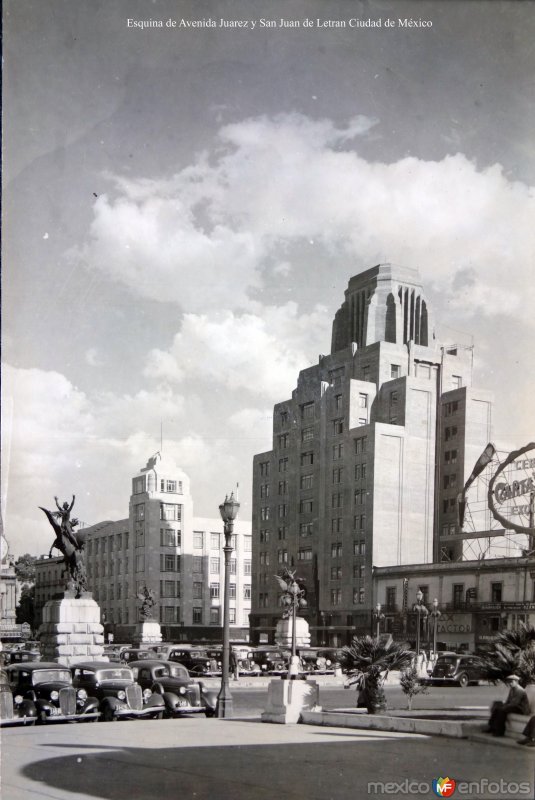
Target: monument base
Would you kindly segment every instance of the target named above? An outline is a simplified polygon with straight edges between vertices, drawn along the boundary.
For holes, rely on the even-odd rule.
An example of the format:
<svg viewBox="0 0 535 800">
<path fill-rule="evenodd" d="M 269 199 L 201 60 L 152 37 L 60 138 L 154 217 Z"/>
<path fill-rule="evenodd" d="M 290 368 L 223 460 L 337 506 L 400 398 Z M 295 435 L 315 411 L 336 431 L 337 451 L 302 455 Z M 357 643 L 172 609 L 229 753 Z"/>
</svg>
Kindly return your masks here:
<svg viewBox="0 0 535 800">
<path fill-rule="evenodd" d="M 136 627 L 135 634 L 135 642 L 141 644 L 158 644 L 162 642 L 161 625 L 153 619 L 139 623 Z"/>
<path fill-rule="evenodd" d="M 69 665 L 85 661 L 109 660 L 103 656 L 104 648 L 103 626 L 100 622 L 100 609 L 90 592 L 84 592 L 81 598 L 75 598 L 73 593 L 67 591 L 64 597 L 48 601 L 44 606 L 42 612 L 43 621 L 39 631 L 39 636 L 43 661 L 51 661 Z"/>
<path fill-rule="evenodd" d="M 285 647 L 292 647 L 292 618 L 281 619 L 277 622 L 275 634 L 275 641 L 278 646 Z M 296 622 L 296 646 L 301 647 L 309 647 L 311 639 L 308 622 L 303 617 L 297 617 Z"/>
<path fill-rule="evenodd" d="M 319 704 L 319 687 L 316 681 L 310 680 L 284 680 L 271 680 L 268 689 L 268 700 L 266 709 L 261 716 L 262 722 L 278 723 L 282 724 L 299 722 L 302 711 L 322 710 Z"/>
</svg>

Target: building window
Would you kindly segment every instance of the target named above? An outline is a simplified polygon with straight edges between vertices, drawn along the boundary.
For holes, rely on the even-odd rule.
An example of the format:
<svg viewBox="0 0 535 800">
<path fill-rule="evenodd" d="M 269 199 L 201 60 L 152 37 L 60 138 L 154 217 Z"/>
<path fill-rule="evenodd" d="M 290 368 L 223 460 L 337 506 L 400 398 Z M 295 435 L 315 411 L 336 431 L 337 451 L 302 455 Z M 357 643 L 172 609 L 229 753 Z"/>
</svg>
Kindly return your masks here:
<svg viewBox="0 0 535 800">
<path fill-rule="evenodd" d="M 457 449 L 452 449 L 454 450 L 449 450 L 445 452 L 445 463 L 448 464 L 455 464 L 457 461 L 457 457 L 458 453 Z"/>
<path fill-rule="evenodd" d="M 262 565 L 269 565 L 270 561 L 269 560 L 269 552 L 264 551 L 259 553 L 260 563 Z"/>
<path fill-rule="evenodd" d="M 396 610 L 396 587 L 386 587 L 386 610 Z"/>
<path fill-rule="evenodd" d="M 313 488 L 313 474 L 307 474 L 301 476 L 300 481 L 300 486 L 301 490 L 307 490 Z"/>
<path fill-rule="evenodd" d="M 265 543 L 269 541 L 270 537 L 270 533 L 269 529 L 260 529 L 260 542 Z"/>
<path fill-rule="evenodd" d="M 305 499 L 300 501 L 299 509 L 300 513 L 312 513 L 313 509 L 313 500 L 309 499 Z"/>
<path fill-rule="evenodd" d="M 160 529 L 160 547 L 176 547 L 179 543 L 176 531 L 172 529 Z"/>
<path fill-rule="evenodd" d="M 211 550 L 219 550 L 220 546 L 220 534 L 218 533 L 211 533 L 210 536 L 210 546 Z"/>
<path fill-rule="evenodd" d="M 264 462 L 260 462 L 259 465 L 260 475 L 263 477 L 268 477 L 270 472 L 270 463 L 271 462 L 268 461 Z"/>
<path fill-rule="evenodd" d="M 313 523 L 311 522 L 308 522 L 304 523 L 300 523 L 299 530 L 301 538 L 302 537 L 306 537 L 312 535 L 313 531 Z"/>
<path fill-rule="evenodd" d="M 329 382 L 335 387 L 340 386 L 345 373 L 345 368 L 344 366 L 336 368 L 329 371 Z"/>
<path fill-rule="evenodd" d="M 145 477 L 138 477 L 133 480 L 133 494 L 139 494 L 145 492 Z"/>
<path fill-rule="evenodd" d="M 216 606 L 217 607 L 211 607 L 210 610 L 210 624 L 213 625 L 219 625 L 220 623 L 220 608 Z"/>
<path fill-rule="evenodd" d="M 236 609 L 234 608 L 229 608 L 229 623 L 231 624 L 235 624 L 236 622 Z"/>
<path fill-rule="evenodd" d="M 288 457 L 284 457 L 284 458 L 279 459 L 279 472 L 286 472 L 288 468 Z"/>
<path fill-rule="evenodd" d="M 491 585 L 491 602 L 496 603 L 502 603 L 502 586 L 503 586 L 502 582 L 492 582 Z"/>
<path fill-rule="evenodd" d="M 160 519 L 168 521 L 179 521 L 181 518 L 181 506 L 177 504 L 160 503 Z"/>
<path fill-rule="evenodd" d="M 359 438 L 355 439 L 355 453 L 358 454 L 367 453 L 367 435 Z"/>
<path fill-rule="evenodd" d="M 279 417 L 281 426 L 287 425 L 289 421 L 289 412 L 286 410 L 282 410 Z"/>
<path fill-rule="evenodd" d="M 211 557 L 209 561 L 210 573 L 211 574 L 219 574 L 220 572 L 220 558 L 218 557 Z"/>
<path fill-rule="evenodd" d="M 362 489 L 356 489 L 354 495 L 355 506 L 356 505 L 360 505 L 364 504 L 366 497 L 366 490 Z"/>
<path fill-rule="evenodd" d="M 300 548 L 298 551 L 298 560 L 301 561 L 311 561 L 312 559 L 312 548 Z"/>
<path fill-rule="evenodd" d="M 391 379 L 396 379 L 400 377 L 401 373 L 401 369 L 400 365 L 395 364 L 391 364 L 390 367 Z"/>
<path fill-rule="evenodd" d="M 314 454 L 311 450 L 300 454 L 300 463 L 301 467 L 306 466 L 311 466 L 314 462 Z"/>
<path fill-rule="evenodd" d="M 196 573 L 202 573 L 203 571 L 203 557 L 201 556 L 193 556 L 192 560 L 193 572 Z"/>
<path fill-rule="evenodd" d="M 309 402 L 301 405 L 301 420 L 307 420 L 314 419 L 315 411 L 314 402 Z"/>
<path fill-rule="evenodd" d="M 445 441 L 448 441 L 456 437 L 458 433 L 458 429 L 457 426 L 449 426 L 445 428 Z"/>
<path fill-rule="evenodd" d="M 355 481 L 361 481 L 361 480 L 365 481 L 367 472 L 365 463 L 360 464 L 356 464 L 354 472 Z"/>
<path fill-rule="evenodd" d="M 280 564 L 284 564 L 288 562 L 288 551 L 286 550 L 280 550 L 280 548 L 277 552 L 277 557 L 279 565 Z"/>
<path fill-rule="evenodd" d="M 312 427 L 307 427 L 302 430 L 301 435 L 301 440 L 303 443 L 312 441 L 314 437 L 314 428 Z"/>
<path fill-rule="evenodd" d="M 236 574 L 237 568 L 237 559 L 235 558 L 230 558 L 229 561 L 229 568 L 230 574 Z"/>
<path fill-rule="evenodd" d="M 336 410 L 340 410 L 342 409 L 342 405 L 343 395 L 341 394 L 337 394 L 334 398 L 334 405 Z"/>
<path fill-rule="evenodd" d="M 331 557 L 334 558 L 341 557 L 342 555 L 342 544 L 340 543 L 335 543 L 331 545 Z"/>
<path fill-rule="evenodd" d="M 343 425 L 344 421 L 343 418 L 339 418 L 332 421 L 332 425 L 333 435 L 339 435 L 343 434 Z"/>
<path fill-rule="evenodd" d="M 359 590 L 358 595 L 358 603 L 362 605 L 365 601 L 365 590 L 362 586 Z"/>
<path fill-rule="evenodd" d="M 202 624 L 203 619 L 202 608 L 198 607 L 193 607 L 192 612 L 192 620 L 193 624 Z"/>
<path fill-rule="evenodd" d="M 202 599 L 203 596 L 202 591 L 203 587 L 203 583 L 201 582 L 193 582 L 193 600 L 198 599 L 196 600 Z"/>
<path fill-rule="evenodd" d="M 252 562 L 249 560 L 245 560 L 243 563 L 243 574 L 246 575 L 251 575 L 252 571 Z"/>
<path fill-rule="evenodd" d="M 353 554 L 356 556 L 361 556 L 365 555 L 365 543 L 362 539 L 358 541 L 354 541 L 353 544 Z"/>
<path fill-rule="evenodd" d="M 269 497 L 269 484 L 262 484 L 260 487 L 260 496 L 261 498 L 265 498 Z"/>
<path fill-rule="evenodd" d="M 145 559 L 144 554 L 138 554 L 136 557 L 136 572 L 144 572 L 145 568 Z M 103 574 L 104 576 L 104 571 Z"/>
<path fill-rule="evenodd" d="M 285 518 L 287 515 L 288 508 L 287 504 L 279 504 L 278 509 L 278 517 L 281 518 Z"/>
<path fill-rule="evenodd" d="M 167 554 L 160 554 L 160 571 L 164 572 L 175 571 L 176 564 L 176 560 L 175 555 Z"/>
<path fill-rule="evenodd" d="M 288 493 L 288 485 L 286 480 L 282 480 L 284 481 L 279 481 L 278 486 L 278 494 L 280 495 L 284 495 Z"/>
<path fill-rule="evenodd" d="M 135 506 L 135 520 L 143 520 L 145 517 L 145 503 L 140 503 Z M 102 552 L 105 552 L 104 540 L 102 540 Z"/>
<path fill-rule="evenodd" d="M 333 461 L 339 460 L 343 458 L 344 452 L 344 446 L 343 442 L 342 442 L 332 446 L 332 454 Z"/>
<path fill-rule="evenodd" d="M 449 416 L 453 415 L 457 413 L 459 409 L 459 401 L 452 401 L 444 404 L 444 415 Z"/>
<path fill-rule="evenodd" d="M 163 598 L 175 598 L 175 581 L 171 580 L 164 580 L 160 582 L 160 596 Z"/>
<path fill-rule="evenodd" d="M 335 589 L 331 589 L 331 605 L 333 606 L 337 606 L 341 604 L 342 600 L 342 590 L 339 588 Z"/>
<path fill-rule="evenodd" d="M 458 608 L 462 607 L 464 598 L 464 584 L 453 584 L 452 591 L 453 595 L 452 600 L 453 598 L 453 604 L 454 608 Z"/>
<path fill-rule="evenodd" d="M 289 433 L 283 433 L 285 434 L 280 434 L 278 437 L 278 444 L 280 449 L 287 449 L 289 446 L 290 441 L 290 437 Z"/>
<path fill-rule="evenodd" d="M 180 493 L 182 490 L 182 483 L 179 481 L 178 485 L 176 480 L 161 479 L 160 484 L 160 490 L 163 494 L 164 492 L 169 493 L 177 493 L 179 486 L 180 488 Z"/>
<path fill-rule="evenodd" d="M 445 489 L 452 488 L 456 487 L 457 481 L 457 475 L 454 473 L 448 475 L 444 475 L 443 480 L 443 488 Z"/>
<path fill-rule="evenodd" d="M 251 585 L 249 584 L 244 584 L 243 589 L 243 599 L 246 600 L 250 600 L 251 598 Z"/>
<path fill-rule="evenodd" d="M 333 485 L 334 484 L 338 484 L 343 482 L 343 467 L 338 467 L 333 469 L 332 478 Z"/>
<path fill-rule="evenodd" d="M 342 577 L 342 567 L 340 566 L 332 566 L 331 569 L 331 580 L 340 580 Z"/>
<path fill-rule="evenodd" d="M 203 532 L 198 531 L 194 531 L 193 534 L 193 547 L 196 549 L 203 549 Z"/>
<path fill-rule="evenodd" d="M 270 508 L 268 507 L 262 507 L 261 510 L 261 521 L 265 521 L 269 520 L 270 516 Z"/>
<path fill-rule="evenodd" d="M 458 375 L 452 375 L 452 389 L 457 389 L 462 387 L 462 376 Z"/>
<path fill-rule="evenodd" d="M 332 493 L 331 507 L 334 508 L 339 508 L 343 506 L 343 495 L 342 491 L 337 493 Z"/>
<path fill-rule="evenodd" d="M 331 532 L 334 533 L 338 533 L 342 532 L 343 528 L 343 519 L 338 517 L 339 518 L 333 518 L 331 521 Z"/>
<path fill-rule="evenodd" d="M 281 526 L 279 527 L 278 528 L 278 539 L 281 540 L 285 540 L 286 538 L 286 526 Z"/>
</svg>

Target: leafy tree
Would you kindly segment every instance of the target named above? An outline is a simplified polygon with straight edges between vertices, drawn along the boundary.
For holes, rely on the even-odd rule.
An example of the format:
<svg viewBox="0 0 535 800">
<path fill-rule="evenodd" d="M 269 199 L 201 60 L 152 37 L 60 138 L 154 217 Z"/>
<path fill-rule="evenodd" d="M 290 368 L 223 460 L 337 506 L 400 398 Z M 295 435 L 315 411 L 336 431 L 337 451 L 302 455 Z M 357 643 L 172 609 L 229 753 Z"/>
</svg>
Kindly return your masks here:
<svg viewBox="0 0 535 800">
<path fill-rule="evenodd" d="M 37 558 L 28 553 L 26 553 L 18 558 L 15 564 L 15 571 L 17 579 L 24 584 L 31 584 L 35 583 L 35 563 Z"/>
<path fill-rule="evenodd" d="M 506 630 L 497 634 L 489 650 L 480 657 L 481 662 L 484 668 L 486 679 L 493 682 L 504 681 L 508 675 L 515 674 L 519 676 L 521 685 L 525 686 L 530 683 L 535 683 L 535 627 L 522 623 L 517 630 Z"/>
<path fill-rule="evenodd" d="M 28 623 L 33 630 L 35 626 L 35 586 L 30 586 L 26 583 L 22 588 L 19 603 L 16 609 L 16 623 L 19 624 Z"/>
<path fill-rule="evenodd" d="M 349 678 L 347 685 L 355 685 L 359 692 L 359 702 L 365 705 L 369 713 L 373 714 L 386 708 L 386 698 L 383 687 L 384 683 L 390 671 L 408 668 L 411 664 L 413 654 L 402 645 L 392 641 L 386 642 L 367 636 L 363 637 L 354 637 L 350 646 L 343 648 L 339 659 Z"/>
<path fill-rule="evenodd" d="M 414 666 L 408 668 L 401 671 L 400 678 L 400 685 L 403 692 L 407 698 L 408 708 L 409 712 L 412 708 L 412 702 L 414 697 L 420 693 L 424 694 L 428 692 L 428 687 L 421 682 L 418 671 Z"/>
</svg>

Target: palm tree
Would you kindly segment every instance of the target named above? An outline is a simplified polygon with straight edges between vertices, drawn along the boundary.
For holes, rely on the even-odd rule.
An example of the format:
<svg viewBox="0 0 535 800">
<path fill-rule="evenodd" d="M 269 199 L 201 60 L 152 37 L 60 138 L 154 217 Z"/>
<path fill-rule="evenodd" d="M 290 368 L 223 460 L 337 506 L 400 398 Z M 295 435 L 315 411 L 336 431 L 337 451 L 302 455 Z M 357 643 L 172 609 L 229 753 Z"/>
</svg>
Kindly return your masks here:
<svg viewBox="0 0 535 800">
<path fill-rule="evenodd" d="M 530 683 L 535 683 L 535 627 L 522 623 L 517 630 L 506 630 L 498 633 L 489 650 L 481 656 L 481 660 L 487 680 L 494 682 L 504 681 L 509 674 L 517 674 L 520 678 L 521 685 L 525 686 Z"/>
<path fill-rule="evenodd" d="M 359 702 L 366 706 L 368 713 L 373 714 L 386 708 L 386 699 L 383 686 L 385 680 L 391 670 L 400 670 L 410 666 L 414 655 L 401 645 L 392 641 L 385 643 L 376 638 L 365 636 L 353 638 L 351 645 L 342 649 L 340 660 L 342 666 L 346 671 L 349 677 L 348 685 L 356 685 L 359 691 Z"/>
</svg>

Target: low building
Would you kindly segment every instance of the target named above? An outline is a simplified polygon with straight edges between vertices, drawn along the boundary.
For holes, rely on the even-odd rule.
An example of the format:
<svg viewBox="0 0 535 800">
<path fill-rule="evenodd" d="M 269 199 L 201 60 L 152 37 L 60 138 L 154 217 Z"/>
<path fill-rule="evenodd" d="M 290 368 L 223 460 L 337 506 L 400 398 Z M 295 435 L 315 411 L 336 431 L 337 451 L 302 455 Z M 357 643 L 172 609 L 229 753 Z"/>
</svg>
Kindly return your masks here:
<svg viewBox="0 0 535 800">
<path fill-rule="evenodd" d="M 137 595 L 146 587 L 153 592 L 155 601 L 153 615 L 161 622 L 164 639 L 180 641 L 218 641 L 222 639 L 224 578 L 223 525 L 221 519 L 193 517 L 193 504 L 188 476 L 171 461 L 157 453 L 133 478 L 128 517 L 117 521 L 104 521 L 84 529 L 88 588 L 100 606 L 106 634 L 112 633 L 117 641 L 133 639 L 140 605 Z M 251 524 L 237 519 L 234 524 L 230 582 L 230 636 L 236 640 L 247 640 L 249 636 L 249 615 L 251 607 Z M 61 559 L 42 559 L 36 563 L 36 595 L 40 607 L 61 588 Z"/>
<path fill-rule="evenodd" d="M 419 564 L 374 568 L 373 575 L 375 602 L 381 603 L 381 630 L 392 633 L 395 639 L 414 642 L 416 638 L 417 614 L 413 609 L 416 603 L 416 593 L 420 590 L 423 595 L 422 603 L 432 612 L 435 598 L 441 615 L 437 617 L 437 640 L 445 648 L 473 651 L 485 646 L 499 631 L 517 628 L 522 621 L 535 625 L 535 556 L 516 558 L 499 558 L 449 563 Z M 423 646 L 431 646 L 433 639 L 434 618 L 430 615 L 421 619 L 421 633 Z M 370 631 L 375 631 L 377 619 L 373 612 L 370 616 Z"/>
</svg>

